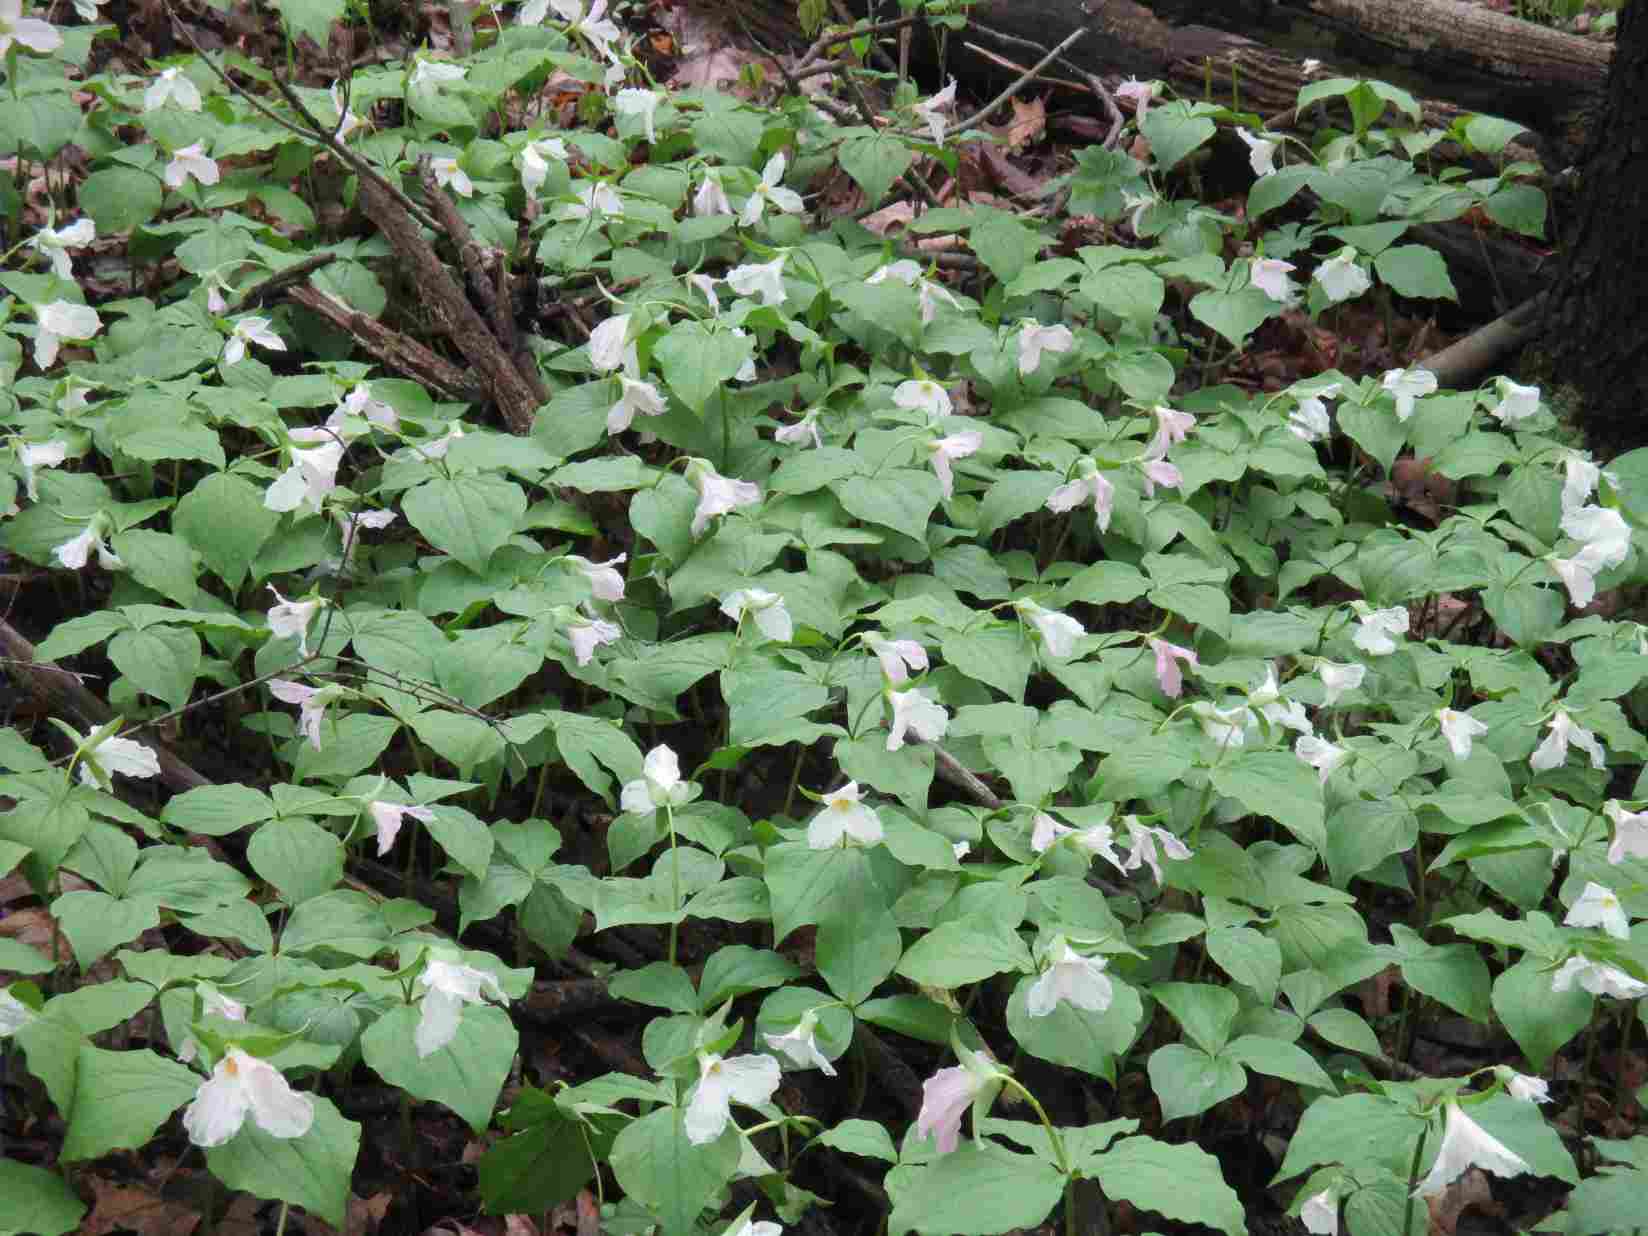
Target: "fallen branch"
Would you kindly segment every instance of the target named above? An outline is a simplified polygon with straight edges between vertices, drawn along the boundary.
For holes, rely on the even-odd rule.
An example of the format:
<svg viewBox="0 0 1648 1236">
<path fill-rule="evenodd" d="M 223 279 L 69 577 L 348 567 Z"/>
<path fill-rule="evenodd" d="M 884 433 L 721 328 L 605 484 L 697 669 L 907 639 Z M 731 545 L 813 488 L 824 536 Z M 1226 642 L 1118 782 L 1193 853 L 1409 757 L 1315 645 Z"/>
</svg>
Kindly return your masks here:
<svg viewBox="0 0 1648 1236">
<path fill-rule="evenodd" d="M 343 305 L 311 286 L 288 289 L 286 297 L 327 320 L 354 339 L 360 347 L 389 368 L 434 390 L 444 398 L 461 402 L 478 402 L 483 394 L 468 374 L 418 342 L 375 319 Z"/>
</svg>

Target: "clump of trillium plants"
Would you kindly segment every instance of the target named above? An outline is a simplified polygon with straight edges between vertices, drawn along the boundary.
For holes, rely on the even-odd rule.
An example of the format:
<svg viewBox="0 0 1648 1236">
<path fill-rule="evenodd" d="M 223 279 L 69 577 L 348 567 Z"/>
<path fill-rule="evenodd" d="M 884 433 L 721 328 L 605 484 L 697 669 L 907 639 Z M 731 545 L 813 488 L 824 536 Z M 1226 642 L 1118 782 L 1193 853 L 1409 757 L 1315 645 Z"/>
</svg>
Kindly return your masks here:
<svg viewBox="0 0 1648 1236">
<path fill-rule="evenodd" d="M 1564 434 L 1538 389 L 1503 378 L 1450 392 L 1423 366 L 1315 374 L 1270 391 L 1223 380 L 1265 324 L 1294 313 L 1330 327 L 1361 300 L 1453 298 L 1446 267 L 1409 229 L 1477 209 L 1500 226 L 1540 235 L 1545 199 L 1504 152 L 1517 126 L 1479 115 L 1433 131 L 1401 89 L 1326 76 L 1299 97 L 1343 115 L 1312 144 L 1263 130 L 1258 118 L 1130 80 L 1118 92 L 1139 143 L 1080 151 L 1061 186 L 1102 240 L 1061 250 L 1055 220 L 974 203 L 918 209 L 912 235 L 951 235 L 978 265 L 962 279 L 919 247 L 824 214 L 818 187 L 839 171 L 873 208 L 955 168 L 958 142 L 984 137 L 955 96 L 897 82 L 879 127 L 786 94 L 769 104 L 653 82 L 603 0 L 528 0 L 458 58 L 425 52 L 296 93 L 340 141 L 416 192 L 420 158 L 477 235 L 589 321 L 527 338 L 550 397 L 525 438 L 366 362 L 293 305 L 240 303 L 253 284 L 327 247 L 308 285 L 366 317 L 394 316 L 376 237 L 319 233 L 309 171 L 336 165 L 326 145 L 276 125 L 286 101 L 233 89 L 196 54 L 142 77 L 85 70 L 97 25 L 55 26 L 12 3 L 0 13 L 6 75 L 35 108 L 19 157 L 44 163 L 94 131 L 144 139 L 83 147 L 90 172 L 6 258 L 0 304 L 1 544 L 79 606 L 39 631 L 38 657 L 83 665 L 116 720 L 1 730 L 0 873 L 20 871 L 59 929 L 49 953 L 0 934 L 0 1035 L 63 1130 L 53 1164 L 5 1160 L 3 1193 L 31 1231 L 72 1231 L 85 1211 L 75 1172 L 106 1155 L 189 1143 L 221 1184 L 340 1225 L 369 1150 L 334 1096 L 354 1078 L 461 1121 L 479 1145 L 477 1203 L 491 1213 L 546 1212 L 588 1189 L 608 1230 L 774 1236 L 820 1204 L 876 1207 L 889 1232 L 991 1233 L 1078 1220 L 1078 1191 L 1233 1235 L 1270 1207 L 1321 1233 L 1406 1233 L 1465 1174 L 1546 1179 L 1569 1234 L 1612 1231 L 1644 1189 L 1645 1143 L 1590 1138 L 1595 1100 L 1620 1114 L 1634 1099 L 1597 1059 L 1634 1053 L 1648 980 L 1648 790 L 1641 777 L 1648 630 L 1628 616 L 1643 579 L 1648 455 L 1598 462 Z M 610 958 L 609 995 L 644 1014 L 643 1075 L 541 1076 L 520 1042 L 522 998 L 591 958 Z M 1269 1186 L 1240 1193 L 1199 1139 L 1251 1085 L 1264 1087 L 1279 1161 Z M 88 304 L 75 264 L 124 240 L 131 263 L 163 253 L 181 275 L 158 293 Z M 1410 1063 L 1416 1029 L 1438 1013 L 1482 1023 L 1502 1059 L 1434 1077 Z M 1182 162 L 1204 145 L 1236 143 L 1252 176 L 1241 219 L 1188 199 Z M 1428 460 L 1456 495 L 1431 528 L 1396 521 L 1381 486 L 1403 456 Z M 455 884 L 457 918 L 357 878 L 370 863 Z M 186 758 L 228 748 L 247 778 L 183 788 L 162 768 L 162 742 Z M 1498 173 L 1436 178 L 1422 156 L 1447 139 Z M 324 37 L 343 5 L 281 6 L 288 33 Z M 537 103 L 552 75 L 590 123 L 562 130 Z M 1402 994 L 1393 1016 L 1367 1004 L 1363 982 L 1383 973 Z"/>
</svg>

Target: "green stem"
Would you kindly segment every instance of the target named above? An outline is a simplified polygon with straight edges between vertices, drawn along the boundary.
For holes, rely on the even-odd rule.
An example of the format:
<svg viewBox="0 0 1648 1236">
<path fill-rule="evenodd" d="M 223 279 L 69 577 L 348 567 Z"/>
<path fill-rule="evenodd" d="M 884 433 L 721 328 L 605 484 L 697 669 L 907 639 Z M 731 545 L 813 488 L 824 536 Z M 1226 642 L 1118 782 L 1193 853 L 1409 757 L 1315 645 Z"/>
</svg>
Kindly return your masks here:
<svg viewBox="0 0 1648 1236">
<path fill-rule="evenodd" d="M 1574 1125 L 1575 1133 L 1579 1139 L 1578 1164 L 1583 1171 L 1585 1165 L 1586 1151 L 1585 1130 L 1588 1104 L 1592 1087 L 1592 1081 L 1602 1004 L 1600 1000 L 1593 1000 L 1593 1007 L 1588 1027 L 1584 1067 L 1580 1081 L 1577 1112 Z"/>
<path fill-rule="evenodd" d="M 1411 1162 L 1406 1201 L 1402 1236 L 1411 1236 L 1415 1209 L 1415 1191 L 1418 1186 L 1419 1170 L 1429 1131 L 1428 1120 L 1419 1135 Z"/>
<path fill-rule="evenodd" d="M 1007 1084 L 1015 1090 L 1030 1104 L 1047 1132 L 1061 1172 L 1065 1176 L 1064 1197 L 1064 1224 L 1065 1236 L 1078 1236 L 1074 1191 L 1075 1180 L 1062 1138 L 1043 1107 L 1034 1095 L 1017 1079 L 1009 1075 L 1005 1079 Z"/>
<path fill-rule="evenodd" d="M 1629 1042 L 1634 1026 L 1636 1017 L 1637 1001 L 1631 1000 L 1625 1002 L 1620 1039 L 1618 1060 L 1623 1061 L 1629 1048 Z M 1615 1099 L 1615 1114 L 1618 1116 L 1631 1096 L 1631 1087 L 1626 1078 L 1626 1070 L 1621 1067 L 1618 1071 L 1618 1081 Z"/>
<path fill-rule="evenodd" d="M 670 925 L 668 947 L 668 962 L 672 967 L 677 963 L 679 922 L 682 900 L 681 893 L 679 864 L 677 856 L 677 844 L 672 807 L 666 802 L 664 806 L 668 833 L 672 880 L 672 904 L 673 916 Z"/>
</svg>

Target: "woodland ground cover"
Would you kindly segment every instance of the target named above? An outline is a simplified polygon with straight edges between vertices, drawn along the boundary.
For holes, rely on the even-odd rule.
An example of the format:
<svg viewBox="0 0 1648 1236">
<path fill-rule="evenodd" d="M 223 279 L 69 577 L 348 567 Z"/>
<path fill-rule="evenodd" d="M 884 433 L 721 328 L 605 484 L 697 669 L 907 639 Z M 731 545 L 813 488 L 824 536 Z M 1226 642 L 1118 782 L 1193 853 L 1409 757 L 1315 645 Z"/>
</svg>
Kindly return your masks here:
<svg viewBox="0 0 1648 1236">
<path fill-rule="evenodd" d="M 636 1232 L 1258 1230 L 1283 1222 L 1364 1236 L 1454 1229 L 1468 1206 L 1572 1236 L 1630 1230 L 1648 1218 L 1638 1005 L 1648 990 L 1641 533 L 1648 510 L 1648 453 L 1595 461 L 1534 387 L 1503 376 L 1447 391 L 1403 347 L 1453 282 L 1414 226 L 1461 217 L 1540 239 L 1548 213 L 1539 167 L 1506 157 L 1518 127 L 1481 115 L 1432 132 L 1400 88 L 1324 75 L 1299 100 L 1338 119 L 1308 145 L 1240 112 L 1124 82 L 1119 140 L 1072 151 L 1025 201 L 978 187 L 977 143 L 1016 140 L 964 100 L 889 70 L 866 33 L 822 31 L 809 63 L 728 89 L 659 84 L 658 47 L 580 0 L 540 0 L 392 31 L 378 12 L 292 0 L 238 51 L 199 13 L 178 28 L 193 49 L 144 65 L 114 54 L 91 0 L 72 17 L 0 7 L 12 178 L 0 329 L 7 445 L 0 539 L 17 575 L 11 619 L 115 718 L 23 711 L 0 734 L 4 1100 L 0 1230 L 370 1228 Z M 374 363 L 337 315 L 431 338 L 440 320 L 357 208 L 377 176 L 423 224 L 443 194 L 482 253 L 473 292 L 544 393 L 527 426 Z M 964 19 L 928 4 L 904 28 L 941 43 Z M 335 22 L 374 51 L 334 74 Z M 334 314 L 280 296 L 289 271 Z"/>
</svg>

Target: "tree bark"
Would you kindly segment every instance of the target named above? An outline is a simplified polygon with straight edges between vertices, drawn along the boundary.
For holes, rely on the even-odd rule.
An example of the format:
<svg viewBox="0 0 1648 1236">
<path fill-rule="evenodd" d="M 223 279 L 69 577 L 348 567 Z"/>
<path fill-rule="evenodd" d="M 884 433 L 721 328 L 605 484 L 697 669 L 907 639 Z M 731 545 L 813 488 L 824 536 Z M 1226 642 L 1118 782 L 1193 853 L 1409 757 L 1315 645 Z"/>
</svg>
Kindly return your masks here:
<svg viewBox="0 0 1648 1236">
<path fill-rule="evenodd" d="M 1629 0 L 1620 13 L 1615 56 L 1604 97 L 1603 115 L 1582 161 L 1576 219 L 1546 319 L 1547 348 L 1556 380 L 1571 387 L 1579 398 L 1578 418 L 1591 440 L 1602 448 L 1630 448 L 1648 441 L 1648 290 L 1641 273 L 1648 260 L 1648 43 L 1648 0 Z"/>
</svg>

